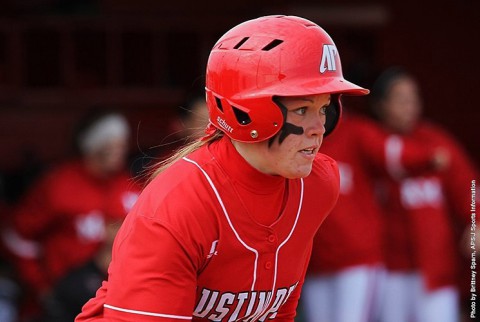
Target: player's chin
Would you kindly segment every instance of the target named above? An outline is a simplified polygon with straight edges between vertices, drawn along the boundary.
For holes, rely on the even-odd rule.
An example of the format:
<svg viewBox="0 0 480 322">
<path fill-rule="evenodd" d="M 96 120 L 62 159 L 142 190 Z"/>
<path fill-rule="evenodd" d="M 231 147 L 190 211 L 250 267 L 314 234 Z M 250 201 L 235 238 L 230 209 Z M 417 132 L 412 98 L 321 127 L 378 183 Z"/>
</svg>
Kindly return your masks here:
<svg viewBox="0 0 480 322">
<path fill-rule="evenodd" d="M 312 163 L 308 164 L 306 164 L 300 165 L 291 170 L 285 177 L 289 179 L 295 179 L 304 178 L 311 174 L 312 168 Z"/>
</svg>

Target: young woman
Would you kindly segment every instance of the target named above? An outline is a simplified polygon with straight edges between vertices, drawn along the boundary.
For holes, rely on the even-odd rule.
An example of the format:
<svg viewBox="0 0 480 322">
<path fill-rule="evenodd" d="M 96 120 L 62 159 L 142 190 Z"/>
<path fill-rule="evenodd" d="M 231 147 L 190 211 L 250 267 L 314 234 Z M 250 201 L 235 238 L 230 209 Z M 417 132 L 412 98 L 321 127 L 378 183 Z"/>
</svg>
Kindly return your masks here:
<svg viewBox="0 0 480 322">
<path fill-rule="evenodd" d="M 12 255 L 21 281 L 26 286 L 24 296 L 33 299 L 33 306 L 43 306 L 47 297 L 56 283 L 76 268 L 90 261 L 96 256 L 105 241 L 107 222 L 122 221 L 130 210 L 138 197 L 139 189 L 133 182 L 126 166 L 130 129 L 127 119 L 119 113 L 96 110 L 92 110 L 79 122 L 75 136 L 75 144 L 79 154 L 54 166 L 36 182 L 14 208 L 11 214 L 11 226 L 2 230 L 3 241 Z"/>
<path fill-rule="evenodd" d="M 421 115 L 423 107 L 418 83 L 414 77 L 402 68 L 393 67 L 384 71 L 378 78 L 372 88 L 372 109 L 386 132 L 397 136 L 406 142 L 410 141 L 428 148 L 442 149 L 449 160 L 442 172 L 427 168 L 418 168 L 416 173 L 395 178 L 387 178 L 383 184 L 385 227 L 385 257 L 387 272 L 382 315 L 380 321 L 385 322 L 410 321 L 421 322 L 435 321 L 440 322 L 460 322 L 459 289 L 458 285 L 468 286 L 465 273 L 461 275 L 460 234 L 465 230 L 465 237 L 476 232 L 471 230 L 472 221 L 470 209 L 475 203 L 470 192 L 472 181 L 478 178 L 478 171 L 461 146 L 453 137 L 438 126 L 427 121 Z"/>
<path fill-rule="evenodd" d="M 333 130 L 340 115 L 340 94 L 365 95 L 368 91 L 345 80 L 342 75 L 340 59 L 334 43 L 326 32 L 313 22 L 294 16 L 267 16 L 245 22 L 228 31 L 213 47 L 207 66 L 206 93 L 210 123 L 203 138 L 187 146 L 160 167 L 151 183 L 145 189 L 117 235 L 108 278 L 93 300 L 87 303 L 75 321 L 176 321 L 180 320 L 207 321 L 293 321 L 315 233 L 336 202 L 339 188 L 338 168 L 331 158 L 318 153 L 324 136 Z"/>
</svg>

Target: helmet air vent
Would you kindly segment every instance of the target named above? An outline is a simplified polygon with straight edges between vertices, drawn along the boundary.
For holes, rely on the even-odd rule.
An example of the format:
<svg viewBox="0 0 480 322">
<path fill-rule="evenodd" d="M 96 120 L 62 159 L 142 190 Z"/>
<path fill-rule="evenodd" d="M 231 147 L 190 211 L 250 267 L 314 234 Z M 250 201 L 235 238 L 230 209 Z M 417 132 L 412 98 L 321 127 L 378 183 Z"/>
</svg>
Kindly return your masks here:
<svg viewBox="0 0 480 322">
<path fill-rule="evenodd" d="M 239 49 L 249 38 L 250 37 L 245 37 L 232 48 L 236 49 Z"/>
<path fill-rule="evenodd" d="M 282 43 L 283 43 L 283 40 L 278 39 L 274 39 L 268 44 L 264 47 L 261 49 L 264 51 L 268 51 L 276 47 Z"/>
<path fill-rule="evenodd" d="M 216 97 L 215 98 L 216 104 L 218 109 L 223 112 L 223 108 L 220 98 Z"/>
<path fill-rule="evenodd" d="M 244 125 L 251 123 L 251 120 L 248 114 L 240 109 L 233 106 L 232 106 L 235 116 L 239 124 Z"/>
</svg>

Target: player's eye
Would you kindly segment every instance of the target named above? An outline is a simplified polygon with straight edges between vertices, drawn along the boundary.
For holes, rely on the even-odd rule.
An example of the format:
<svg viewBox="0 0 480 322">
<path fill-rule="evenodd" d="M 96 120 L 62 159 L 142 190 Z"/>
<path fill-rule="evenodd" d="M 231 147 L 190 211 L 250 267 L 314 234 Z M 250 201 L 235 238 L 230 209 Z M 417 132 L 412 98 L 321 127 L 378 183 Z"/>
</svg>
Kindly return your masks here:
<svg viewBox="0 0 480 322">
<path fill-rule="evenodd" d="M 304 115 L 306 113 L 307 107 L 302 107 L 295 109 L 293 112 L 298 115 Z"/>
<path fill-rule="evenodd" d="M 320 113 L 323 115 L 326 115 L 327 111 L 327 108 L 329 107 L 325 106 L 320 109 Z"/>
</svg>

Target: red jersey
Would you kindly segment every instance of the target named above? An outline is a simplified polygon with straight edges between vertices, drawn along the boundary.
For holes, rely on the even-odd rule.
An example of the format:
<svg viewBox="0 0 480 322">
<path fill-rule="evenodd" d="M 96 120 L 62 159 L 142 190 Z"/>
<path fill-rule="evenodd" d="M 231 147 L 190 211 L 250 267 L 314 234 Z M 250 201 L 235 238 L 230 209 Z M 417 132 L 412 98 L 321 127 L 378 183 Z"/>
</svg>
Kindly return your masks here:
<svg viewBox="0 0 480 322">
<path fill-rule="evenodd" d="M 376 135 L 369 135 L 375 128 L 370 128 L 368 122 L 347 114 L 342 120 L 335 132 L 322 143 L 321 151 L 335 159 L 338 164 L 341 179 L 339 199 L 331 214 L 319 230 L 315 240 L 309 269 L 310 273 L 322 273 L 334 271 L 350 266 L 362 264 L 375 264 L 383 261 L 382 254 L 381 217 L 374 194 L 373 173 L 384 160 L 383 147 L 383 138 Z M 380 146 L 377 151 L 373 148 Z"/>
<path fill-rule="evenodd" d="M 382 215 L 375 192 L 376 179 L 380 176 L 396 175 L 404 171 L 411 171 L 413 167 L 426 167 L 430 165 L 433 152 L 417 145 L 402 142 L 399 138 L 393 138 L 391 148 L 386 148 L 386 144 L 392 138 L 386 133 L 374 122 L 359 116 L 346 114 L 343 118 L 335 132 L 322 143 L 321 151 L 337 161 L 340 173 L 340 194 L 337 204 L 319 230 L 315 240 L 309 269 L 309 273 L 326 273 L 339 270 L 353 265 L 369 265 L 383 263 L 383 222 Z M 387 155 L 387 150 L 394 151 Z"/>
<path fill-rule="evenodd" d="M 472 180 L 478 179 L 478 175 L 473 166 L 457 143 L 441 130 L 429 124 L 421 124 L 409 135 L 402 138 L 406 140 L 412 140 L 424 146 L 437 147 L 442 147 L 448 150 L 451 158 L 450 165 L 446 171 L 438 172 L 426 171 L 416 176 L 407 177 L 400 180 L 389 180 L 385 186 L 388 194 L 385 205 L 385 211 L 387 223 L 387 249 L 386 254 L 387 266 L 390 270 L 420 270 L 425 277 L 428 288 L 432 289 L 455 284 L 460 261 L 459 254 L 460 242 L 456 233 L 465 229 L 466 225 L 470 223 L 471 194 L 470 189 Z"/>
<path fill-rule="evenodd" d="M 87 303 L 75 321 L 175 321 L 182 320 L 205 321 L 261 321 L 274 319 L 278 321 L 293 321 L 299 296 L 311 250 L 313 236 L 336 202 L 339 186 L 338 170 L 333 160 L 321 154 L 317 155 L 312 172 L 307 178 L 291 180 L 261 173 L 249 165 L 238 153 L 228 138 L 224 138 L 194 152 L 186 158 L 177 162 L 152 181 L 143 192 L 119 232 L 115 241 L 108 279 L 97 293 L 97 297 Z M 273 212 L 275 216 L 264 216 Z"/>
<path fill-rule="evenodd" d="M 82 264 L 93 258 L 105 236 L 105 224 L 110 220 L 123 219 L 136 201 L 139 190 L 126 173 L 122 173 L 107 179 L 99 179 L 89 174 L 80 161 L 74 161 L 63 165 L 49 173 L 34 186 L 14 212 L 13 216 L 15 235 L 10 236 L 20 236 L 20 244 L 13 239 L 9 249 L 19 257 L 20 273 L 27 282 L 39 289 L 48 288 L 69 270 Z"/>
</svg>

